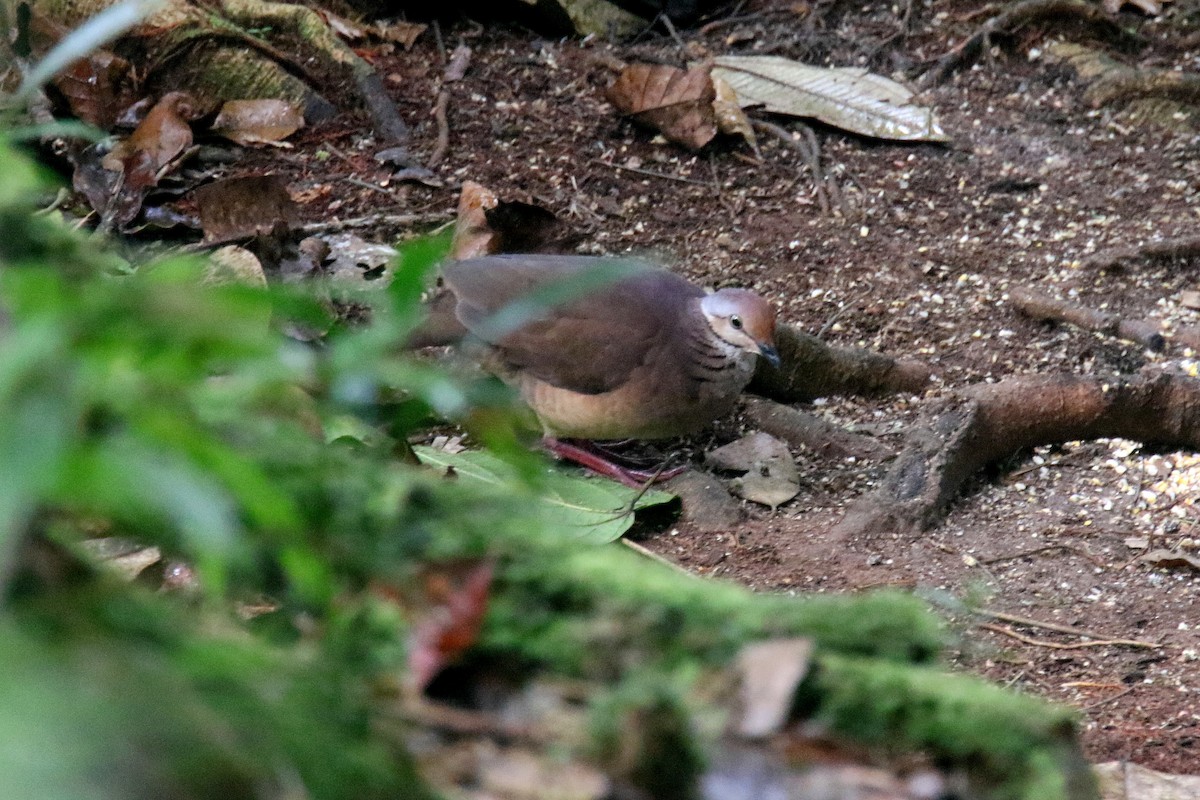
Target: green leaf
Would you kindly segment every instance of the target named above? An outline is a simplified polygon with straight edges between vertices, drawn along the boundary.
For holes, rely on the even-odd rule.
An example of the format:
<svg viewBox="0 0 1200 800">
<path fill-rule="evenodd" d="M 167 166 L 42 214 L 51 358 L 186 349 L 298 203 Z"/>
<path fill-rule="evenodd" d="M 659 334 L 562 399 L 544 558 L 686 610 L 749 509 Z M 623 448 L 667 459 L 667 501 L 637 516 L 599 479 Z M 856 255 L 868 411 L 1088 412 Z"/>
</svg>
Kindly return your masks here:
<svg viewBox="0 0 1200 800">
<path fill-rule="evenodd" d="M 529 512 L 537 517 L 550 532 L 556 530 L 566 537 L 593 544 L 604 544 L 618 539 L 632 526 L 635 510 L 672 501 L 674 494 L 653 489 L 642 492 L 605 479 L 594 479 L 567 473 L 551 467 L 547 469 L 532 497 Z M 418 445 L 414 450 L 423 463 L 445 469 L 452 468 L 457 480 L 504 492 L 521 500 L 532 491 L 519 480 L 513 467 L 495 455 L 482 451 L 452 453 Z"/>
</svg>

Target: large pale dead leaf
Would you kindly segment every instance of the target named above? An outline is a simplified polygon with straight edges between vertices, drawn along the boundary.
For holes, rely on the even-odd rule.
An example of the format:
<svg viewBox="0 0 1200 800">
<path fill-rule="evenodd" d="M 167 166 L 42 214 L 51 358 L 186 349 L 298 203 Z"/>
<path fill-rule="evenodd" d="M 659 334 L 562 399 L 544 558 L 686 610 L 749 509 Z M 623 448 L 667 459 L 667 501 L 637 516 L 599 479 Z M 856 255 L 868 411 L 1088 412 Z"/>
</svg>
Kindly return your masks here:
<svg viewBox="0 0 1200 800">
<path fill-rule="evenodd" d="M 739 712 L 733 720 L 733 728 L 738 735 L 747 738 L 763 738 L 778 732 L 787 721 L 796 689 L 809 670 L 813 647 L 810 639 L 794 638 L 754 643 L 744 647 L 737 657 L 736 667 L 740 677 Z"/>
<path fill-rule="evenodd" d="M 161 561 L 161 553 L 158 547 L 145 546 L 133 541 L 117 537 L 100 538 L 84 540 L 80 543 L 83 548 L 94 561 L 128 581 L 133 581 L 147 568 Z"/>
<path fill-rule="evenodd" d="M 773 56 L 725 56 L 715 59 L 712 76 L 727 81 L 737 94 L 741 107 L 763 106 L 767 111 L 794 116 L 815 118 L 835 127 L 875 138 L 908 141 L 946 141 L 950 138 L 943 131 L 932 110 L 912 103 L 913 92 L 900 84 L 862 69 L 813 67 L 785 58 Z"/>
<path fill-rule="evenodd" d="M 713 83 L 706 69 L 697 67 L 687 71 L 666 65 L 638 63 L 627 67 L 608 90 L 607 97 L 614 106 L 640 123 L 658 130 L 668 139 L 696 151 L 713 139 L 717 132 L 717 123 L 713 105 L 716 95 Z"/>
<path fill-rule="evenodd" d="M 634 510 L 671 501 L 674 496 L 664 491 L 652 490 L 641 492 L 611 481 L 590 479 L 553 470 L 547 473 L 540 491 L 528 509 L 537 516 L 546 530 L 589 543 L 601 544 L 618 540 L 632 524 Z M 508 490 L 514 485 L 513 471 L 504 461 L 489 453 L 481 451 L 466 451 L 452 454 L 427 447 L 413 447 L 422 463 L 452 471 L 457 479 Z"/>
<path fill-rule="evenodd" d="M 302 111 L 296 103 L 275 99 L 265 98 L 250 100 L 231 100 L 224 104 L 212 126 L 213 132 L 242 145 L 266 144 L 280 146 L 290 146 L 281 141 L 305 125 Z"/>
<path fill-rule="evenodd" d="M 1096 765 L 1094 769 L 1099 784 L 1101 800 L 1192 800 L 1200 796 L 1200 775 L 1177 775 L 1158 772 L 1129 762 L 1110 762 Z"/>
</svg>

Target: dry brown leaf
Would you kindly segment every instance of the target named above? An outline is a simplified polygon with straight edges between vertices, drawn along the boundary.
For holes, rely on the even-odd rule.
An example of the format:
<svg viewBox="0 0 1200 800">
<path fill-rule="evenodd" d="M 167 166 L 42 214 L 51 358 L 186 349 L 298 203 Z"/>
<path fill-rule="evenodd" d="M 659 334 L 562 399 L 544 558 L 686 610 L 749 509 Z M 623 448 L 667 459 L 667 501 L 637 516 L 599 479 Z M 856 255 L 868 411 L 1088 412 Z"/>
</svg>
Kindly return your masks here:
<svg viewBox="0 0 1200 800">
<path fill-rule="evenodd" d="M 282 234 L 295 229 L 298 223 L 298 211 L 285 186 L 279 177 L 274 174 L 233 178 L 214 182 L 196 190 L 194 194 L 197 204 L 206 243 L 226 242 L 257 236 Z"/>
<path fill-rule="evenodd" d="M 193 135 L 188 121 L 199 117 L 200 113 L 193 98 L 185 92 L 171 92 L 161 98 L 129 137 L 118 143 L 102 162 L 106 169 L 116 172 L 125 172 L 125 186 L 151 186 L 161 177 L 161 173 L 192 144 Z"/>
<path fill-rule="evenodd" d="M 659 130 L 666 138 L 693 150 L 699 150 L 716 136 L 717 130 L 716 115 L 713 108 L 716 93 L 707 68 L 700 67 L 684 70 L 665 65 L 639 63 L 628 66 L 607 91 L 607 98 L 616 107 L 640 123 Z"/>
<path fill-rule="evenodd" d="M 498 206 L 499 200 L 494 193 L 482 185 L 473 181 L 464 181 L 458 206 L 454 234 L 450 250 L 450 257 L 458 261 L 499 252 L 500 235 L 490 227 L 485 212 Z"/>
<path fill-rule="evenodd" d="M 239 144 L 246 145 L 264 144 L 285 147 L 291 147 L 282 141 L 304 125 L 303 113 L 297 104 L 281 100 L 265 98 L 266 99 L 226 101 L 212 126 L 212 131 Z"/>
<path fill-rule="evenodd" d="M 429 27 L 425 24 L 402 21 L 396 21 L 389 23 L 376 23 L 372 28 L 373 33 L 383 40 L 401 45 L 405 50 L 409 50 L 422 33 Z"/>
<path fill-rule="evenodd" d="M 1147 553 L 1139 558 L 1139 561 L 1163 568 L 1189 568 L 1200 571 L 1200 558 L 1179 551 L 1164 549 L 1157 549 Z"/>
<path fill-rule="evenodd" d="M 312 9 L 320 16 L 334 33 L 347 42 L 357 42 L 366 38 L 370 32 L 368 27 L 322 8 Z"/>
</svg>

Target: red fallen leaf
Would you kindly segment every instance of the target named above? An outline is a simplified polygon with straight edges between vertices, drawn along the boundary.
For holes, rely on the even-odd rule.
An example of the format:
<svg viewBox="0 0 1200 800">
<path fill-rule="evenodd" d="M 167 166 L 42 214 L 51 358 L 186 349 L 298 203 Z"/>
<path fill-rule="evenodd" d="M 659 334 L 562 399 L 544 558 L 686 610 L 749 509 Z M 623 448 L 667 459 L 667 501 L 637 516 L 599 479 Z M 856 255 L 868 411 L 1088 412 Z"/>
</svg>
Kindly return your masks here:
<svg viewBox="0 0 1200 800">
<path fill-rule="evenodd" d="M 65 98 L 72 113 L 80 119 L 105 130 L 110 129 L 117 120 L 122 110 L 132 103 L 133 72 L 129 62 L 109 51 L 101 50 L 75 62 L 64 72 L 54 79 L 54 85 Z"/>
<path fill-rule="evenodd" d="M 408 660 L 409 682 L 421 692 L 437 674 L 475 642 L 487 607 L 495 566 L 489 561 L 473 566 L 458 585 L 452 585 L 448 575 L 440 573 L 429 575 L 427 582 L 427 593 L 432 596 L 441 596 L 442 601 L 429 610 L 414 626 Z"/>
<path fill-rule="evenodd" d="M 713 104 L 716 94 L 708 69 L 701 67 L 684 70 L 665 65 L 639 63 L 627 66 L 607 91 L 607 98 L 616 107 L 640 123 L 657 129 L 667 138 L 690 149 L 698 150 L 716 136 L 717 124 Z"/>
</svg>

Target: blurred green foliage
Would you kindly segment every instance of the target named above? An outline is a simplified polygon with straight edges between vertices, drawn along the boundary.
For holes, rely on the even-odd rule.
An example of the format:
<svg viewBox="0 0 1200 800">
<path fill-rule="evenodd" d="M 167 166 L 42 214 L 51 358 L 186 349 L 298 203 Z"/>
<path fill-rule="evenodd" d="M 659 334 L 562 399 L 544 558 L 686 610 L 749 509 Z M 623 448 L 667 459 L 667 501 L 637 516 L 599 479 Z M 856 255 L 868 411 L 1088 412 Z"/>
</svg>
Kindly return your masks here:
<svg viewBox="0 0 1200 800">
<path fill-rule="evenodd" d="M 509 491 L 470 493 L 393 457 L 408 420 L 487 407 L 503 419 L 506 394 L 396 356 L 395 344 L 416 318 L 418 291 L 438 252 L 411 250 L 390 293 L 380 295 L 373 326 L 336 331 L 321 348 L 289 340 L 263 318 L 325 324 L 323 307 L 303 295 L 204 283 L 202 261 L 177 259 L 150 264 L 127 276 L 120 262 L 50 218 L 30 213 L 43 181 L 29 161 L 0 142 L 0 364 L 0 583 L 5 605 L 0 630 L 0 795 L 50 798 L 109 797 L 422 797 L 404 754 L 371 734 L 372 680 L 404 666 L 406 625 L 398 610 L 368 592 L 370 581 L 406 586 L 424 559 L 488 554 L 497 540 L 520 534 L 519 499 Z M 99 532 L 157 545 L 196 568 L 199 592 L 166 594 L 95 572 L 77 553 L 78 542 Z M 375 433 L 371 445 L 352 439 L 326 444 L 322 421 L 349 418 Z M 236 618 L 235 602 L 266 594 L 281 610 L 251 625 Z"/>
</svg>

